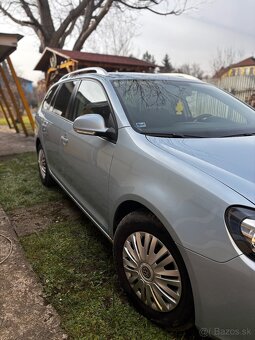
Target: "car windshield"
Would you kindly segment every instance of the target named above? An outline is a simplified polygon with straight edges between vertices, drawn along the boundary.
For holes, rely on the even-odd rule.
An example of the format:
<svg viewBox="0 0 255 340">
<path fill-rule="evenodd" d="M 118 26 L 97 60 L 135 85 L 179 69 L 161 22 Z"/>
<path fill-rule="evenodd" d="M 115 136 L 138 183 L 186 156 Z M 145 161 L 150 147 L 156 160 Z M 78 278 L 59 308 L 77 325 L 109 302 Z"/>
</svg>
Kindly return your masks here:
<svg viewBox="0 0 255 340">
<path fill-rule="evenodd" d="M 141 133 L 165 137 L 222 137 L 250 135 L 255 134 L 255 112 L 252 108 L 235 98 L 231 95 L 211 85 L 202 83 L 158 79 L 154 80 L 129 79 L 127 80 L 113 80 L 112 82 L 125 111 L 131 125 L 135 130 Z"/>
</svg>

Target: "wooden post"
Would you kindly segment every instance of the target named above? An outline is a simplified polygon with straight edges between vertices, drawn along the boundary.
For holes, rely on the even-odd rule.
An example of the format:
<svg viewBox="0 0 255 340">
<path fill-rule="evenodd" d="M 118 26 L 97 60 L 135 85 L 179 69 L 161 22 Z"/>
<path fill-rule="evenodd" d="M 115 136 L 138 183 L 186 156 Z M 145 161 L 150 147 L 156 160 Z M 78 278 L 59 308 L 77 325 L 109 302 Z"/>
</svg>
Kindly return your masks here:
<svg viewBox="0 0 255 340">
<path fill-rule="evenodd" d="M 1 100 L 0 102 L 0 107 L 2 112 L 9 127 L 9 128 L 13 128 L 12 127 L 10 123 L 6 112 L 3 105 L 2 104 Z"/>
<path fill-rule="evenodd" d="M 45 83 L 46 91 L 49 89 L 50 85 L 50 83 L 51 73 L 55 71 L 56 69 L 51 68 L 49 69 L 48 69 L 46 74 Z"/>
<path fill-rule="evenodd" d="M 26 127 L 24 123 L 21 115 L 19 111 L 18 105 L 15 99 L 15 97 L 12 91 L 7 78 L 1 65 L 0 66 L 0 72 L 5 85 L 7 89 L 9 95 L 13 104 L 18 119 L 21 124 L 23 130 L 26 136 L 28 136 L 28 133 Z"/>
<path fill-rule="evenodd" d="M 22 87 L 18 78 L 16 72 L 14 68 L 11 60 L 9 56 L 7 58 L 7 62 L 9 66 L 12 76 L 14 80 L 19 94 L 25 110 L 29 119 L 31 127 L 33 127 L 32 128 L 34 132 L 35 127 L 35 123 L 32 115 L 30 109 L 29 105 Z"/>
<path fill-rule="evenodd" d="M 5 95 L 0 85 L 0 95 L 2 98 L 3 102 L 10 117 L 14 127 L 17 133 L 19 133 L 19 130 L 15 120 L 15 117 L 13 115 L 7 100 Z"/>
</svg>

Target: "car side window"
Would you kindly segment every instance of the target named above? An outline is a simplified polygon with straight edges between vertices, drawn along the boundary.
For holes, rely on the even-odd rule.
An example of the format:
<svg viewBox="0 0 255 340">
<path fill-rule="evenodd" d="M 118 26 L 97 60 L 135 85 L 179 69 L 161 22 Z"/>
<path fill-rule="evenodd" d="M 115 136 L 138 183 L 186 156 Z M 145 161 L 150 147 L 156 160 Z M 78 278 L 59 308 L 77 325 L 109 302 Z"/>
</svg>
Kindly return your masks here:
<svg viewBox="0 0 255 340">
<path fill-rule="evenodd" d="M 53 99 L 54 95 L 56 92 L 57 86 L 55 86 L 51 88 L 48 92 L 43 102 L 42 107 L 43 110 L 52 111 L 53 107 L 52 104 L 53 106 Z"/>
<path fill-rule="evenodd" d="M 96 114 L 100 114 L 104 118 L 106 127 L 110 128 L 111 127 L 115 127 L 112 115 L 110 106 L 106 95 L 102 86 L 98 83 L 94 81 L 87 80 L 82 81 L 76 94 L 76 97 L 74 103 L 74 119 L 80 116 L 93 113 Z"/>
<path fill-rule="evenodd" d="M 68 107 L 71 97 L 73 90 L 75 86 L 76 82 L 72 81 L 69 81 L 62 84 L 56 96 L 55 102 L 54 105 L 53 112 L 66 118 L 67 119 L 71 120 L 71 115 L 68 111 Z"/>
</svg>

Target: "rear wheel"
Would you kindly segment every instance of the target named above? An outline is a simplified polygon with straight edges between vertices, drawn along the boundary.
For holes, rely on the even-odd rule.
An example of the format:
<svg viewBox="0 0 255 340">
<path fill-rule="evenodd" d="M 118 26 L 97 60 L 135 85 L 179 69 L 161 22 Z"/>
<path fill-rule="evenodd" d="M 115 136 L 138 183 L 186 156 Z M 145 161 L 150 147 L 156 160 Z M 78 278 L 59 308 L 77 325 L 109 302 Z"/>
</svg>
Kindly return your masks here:
<svg viewBox="0 0 255 340">
<path fill-rule="evenodd" d="M 135 306 L 141 313 L 153 321 L 163 326 L 177 330 L 182 330 L 190 328 L 193 324 L 193 298 L 189 278 L 182 258 L 176 246 L 160 222 L 152 214 L 141 211 L 137 211 L 129 214 L 120 222 L 114 237 L 114 256 L 120 283 Z"/>
<path fill-rule="evenodd" d="M 38 165 L 40 178 L 44 186 L 49 187 L 53 185 L 54 183 L 54 181 L 49 172 L 49 171 L 45 154 L 44 150 L 41 145 L 40 143 L 37 150 Z"/>
</svg>

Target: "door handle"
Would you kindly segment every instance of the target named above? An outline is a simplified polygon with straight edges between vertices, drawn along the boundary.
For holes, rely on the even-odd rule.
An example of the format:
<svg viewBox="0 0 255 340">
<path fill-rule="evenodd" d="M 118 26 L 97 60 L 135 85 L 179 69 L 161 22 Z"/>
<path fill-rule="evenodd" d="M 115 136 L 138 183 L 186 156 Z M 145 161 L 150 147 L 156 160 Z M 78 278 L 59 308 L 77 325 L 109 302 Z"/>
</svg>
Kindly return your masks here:
<svg viewBox="0 0 255 340">
<path fill-rule="evenodd" d="M 47 132 L 48 121 L 47 123 L 47 121 L 43 121 L 42 126 L 42 130 L 43 132 Z"/>
<path fill-rule="evenodd" d="M 66 145 L 68 142 L 68 138 L 64 137 L 66 136 L 61 136 L 61 138 L 60 138 L 63 145 Z"/>
</svg>

